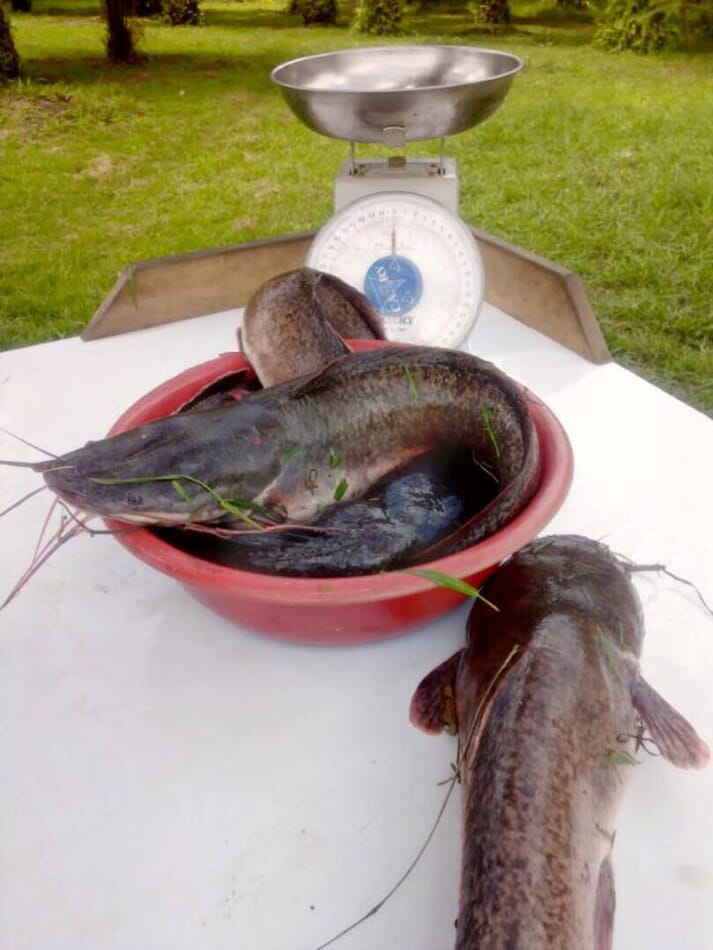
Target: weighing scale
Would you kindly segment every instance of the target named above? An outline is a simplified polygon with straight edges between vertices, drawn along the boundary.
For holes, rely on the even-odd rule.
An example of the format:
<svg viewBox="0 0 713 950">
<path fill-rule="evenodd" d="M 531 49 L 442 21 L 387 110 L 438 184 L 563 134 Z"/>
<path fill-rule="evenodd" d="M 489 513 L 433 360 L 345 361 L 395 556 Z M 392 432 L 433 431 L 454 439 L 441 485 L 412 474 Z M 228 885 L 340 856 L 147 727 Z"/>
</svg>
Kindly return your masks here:
<svg viewBox="0 0 713 950">
<path fill-rule="evenodd" d="M 388 339 L 455 347 L 464 342 L 476 320 L 484 297 L 484 268 L 472 231 L 458 216 L 458 182 L 456 162 L 445 155 L 445 136 L 462 132 L 485 120 L 501 105 L 523 63 L 513 54 L 471 47 L 434 45 L 351 49 L 295 59 L 276 67 L 270 74 L 294 114 L 315 132 L 349 142 L 349 155 L 337 173 L 334 190 L 335 214 L 318 232 L 308 252 L 306 266 L 334 274 L 363 291 L 382 316 Z M 405 157 L 407 143 L 440 138 L 440 154 L 437 160 Z M 357 159 L 356 143 L 379 145 L 398 151 L 384 159 Z"/>
</svg>

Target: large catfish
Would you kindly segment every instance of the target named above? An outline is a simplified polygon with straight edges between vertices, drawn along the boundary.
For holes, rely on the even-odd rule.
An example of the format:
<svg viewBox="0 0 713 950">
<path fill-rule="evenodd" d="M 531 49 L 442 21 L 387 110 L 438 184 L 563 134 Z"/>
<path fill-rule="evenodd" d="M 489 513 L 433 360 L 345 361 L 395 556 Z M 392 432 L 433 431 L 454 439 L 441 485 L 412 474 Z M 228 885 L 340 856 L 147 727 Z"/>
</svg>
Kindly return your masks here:
<svg viewBox="0 0 713 950">
<path fill-rule="evenodd" d="M 334 502 L 362 497 L 371 485 L 415 457 L 437 447 L 466 446 L 498 487 L 492 502 L 456 532 L 453 541 L 459 548 L 470 543 L 472 529 L 495 531 L 523 508 L 537 488 L 539 465 L 538 437 L 521 390 L 493 365 L 474 356 L 445 349 L 409 346 L 387 346 L 337 358 L 319 372 L 248 394 L 232 405 L 171 415 L 34 466 L 57 496 L 85 511 L 139 524 L 170 525 L 216 522 L 243 505 L 249 512 L 259 506 L 294 522 L 309 521 Z"/>
<path fill-rule="evenodd" d="M 222 537 L 210 532 L 172 528 L 155 529 L 164 540 L 193 555 L 222 565 L 260 573 L 297 577 L 344 577 L 400 569 L 429 559 L 460 526 L 488 504 L 498 491 L 491 477 L 472 463 L 467 449 L 448 449 L 427 453 L 388 475 L 369 489 L 363 499 L 335 502 L 306 527 L 282 525 L 278 530 L 233 531 Z M 471 543 L 480 540 L 474 524 L 469 531 Z M 487 534 L 487 522 L 483 521 L 480 528 Z"/>
<path fill-rule="evenodd" d="M 318 370 L 327 362 L 350 351 L 347 339 L 386 339 L 381 319 L 365 295 L 336 276 L 310 268 L 304 267 L 272 278 L 259 287 L 248 303 L 238 335 L 240 347 L 255 370 L 263 386 L 270 386 Z"/>
<path fill-rule="evenodd" d="M 418 687 L 411 704 L 411 721 L 430 733 L 448 729 L 459 733 L 459 772 L 463 787 L 463 852 L 456 950 L 602 950 L 611 947 L 615 901 L 611 857 L 618 807 L 628 764 L 632 764 L 644 726 L 664 757 L 680 768 L 700 768 L 709 761 L 709 749 L 689 724 L 641 677 L 638 661 L 644 636 L 641 608 L 627 569 L 603 545 L 575 535 L 535 540 L 499 569 L 487 583 L 487 597 L 500 612 L 476 600 L 469 619 L 467 646 L 428 675 Z"/>
</svg>

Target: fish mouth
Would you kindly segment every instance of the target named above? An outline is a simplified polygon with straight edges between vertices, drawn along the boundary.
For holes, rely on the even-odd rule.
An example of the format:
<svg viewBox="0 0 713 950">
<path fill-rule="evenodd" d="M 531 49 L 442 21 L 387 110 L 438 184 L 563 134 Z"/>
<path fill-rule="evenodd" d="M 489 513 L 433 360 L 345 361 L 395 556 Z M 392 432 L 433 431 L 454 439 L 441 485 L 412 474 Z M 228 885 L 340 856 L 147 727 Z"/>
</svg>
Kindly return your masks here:
<svg viewBox="0 0 713 950">
<path fill-rule="evenodd" d="M 178 479 L 159 481 L 143 480 L 139 475 L 135 478 L 117 479 L 99 475 L 86 475 L 72 464 L 44 469 L 43 474 L 47 486 L 66 504 L 94 515 L 102 516 L 134 524 L 174 524 L 184 523 L 197 514 L 202 504 L 198 498 L 189 506 L 179 493 Z M 205 508 L 201 512 L 201 517 L 205 518 Z"/>
<path fill-rule="evenodd" d="M 173 524 L 195 520 L 210 521 L 225 515 L 220 498 L 235 491 L 225 480 L 217 447 L 220 443 L 222 419 L 231 418 L 221 409 L 201 412 L 199 426 L 191 413 L 158 419 L 102 440 L 88 443 L 83 447 L 37 465 L 35 470 L 42 474 L 47 485 L 62 501 L 88 513 L 138 524 L 160 523 Z"/>
<path fill-rule="evenodd" d="M 179 455 L 185 442 L 184 433 L 179 426 L 167 427 L 163 419 L 109 438 L 89 443 L 81 448 L 35 466 L 50 489 L 65 503 L 90 514 L 109 517 L 135 524 L 163 522 L 171 524 L 188 521 L 200 513 L 201 519 L 212 517 L 210 494 L 203 491 L 192 474 L 196 462 Z M 167 474 L 180 469 L 181 474 Z M 156 474 L 164 470 L 166 475 Z"/>
</svg>

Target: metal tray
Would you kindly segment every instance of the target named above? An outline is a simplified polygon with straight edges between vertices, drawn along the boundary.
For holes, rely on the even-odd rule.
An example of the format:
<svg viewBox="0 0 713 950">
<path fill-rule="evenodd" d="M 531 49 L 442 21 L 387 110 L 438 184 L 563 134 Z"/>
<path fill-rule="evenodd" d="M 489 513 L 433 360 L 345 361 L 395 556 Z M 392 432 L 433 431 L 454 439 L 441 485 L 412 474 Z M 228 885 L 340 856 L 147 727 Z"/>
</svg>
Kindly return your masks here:
<svg viewBox="0 0 713 950">
<path fill-rule="evenodd" d="M 304 57 L 283 63 L 272 71 L 271 78 L 279 87 L 293 113 L 310 128 L 329 137 L 363 143 L 391 143 L 395 130 L 402 141 L 411 141 L 439 138 L 464 131 L 488 118 L 503 103 L 515 75 L 524 67 L 522 60 L 510 53 L 472 47 L 439 45 L 425 46 L 406 45 L 344 50 Z"/>
</svg>

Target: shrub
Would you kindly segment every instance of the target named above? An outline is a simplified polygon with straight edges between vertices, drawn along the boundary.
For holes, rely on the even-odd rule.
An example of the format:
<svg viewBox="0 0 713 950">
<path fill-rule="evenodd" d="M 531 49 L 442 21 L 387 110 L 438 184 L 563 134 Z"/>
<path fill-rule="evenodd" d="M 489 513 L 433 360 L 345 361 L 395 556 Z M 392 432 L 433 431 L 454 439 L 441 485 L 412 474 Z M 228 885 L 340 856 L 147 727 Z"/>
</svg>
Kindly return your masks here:
<svg viewBox="0 0 713 950">
<path fill-rule="evenodd" d="M 163 19 L 172 25 L 199 25 L 204 18 L 199 6 L 199 0 L 162 0 L 161 6 Z"/>
<path fill-rule="evenodd" d="M 594 41 L 597 46 L 616 51 L 629 50 L 646 53 L 675 48 L 692 48 L 699 39 L 705 42 L 713 36 L 713 0 L 609 0 L 600 9 Z"/>
<path fill-rule="evenodd" d="M 31 8 L 31 0 L 11 0 L 11 7 L 13 11 L 18 12 L 30 12 Z"/>
<path fill-rule="evenodd" d="M 472 9 L 477 25 L 506 25 L 510 23 L 511 17 L 511 13 L 508 0 L 477 0 Z"/>
<path fill-rule="evenodd" d="M 356 30 L 363 33 L 379 35 L 394 35 L 400 33 L 403 14 L 403 5 L 402 0 L 363 0 L 355 13 L 353 25 Z"/>
<path fill-rule="evenodd" d="M 713 36 L 713 0 L 610 0 L 601 10 L 594 38 L 595 45 L 614 50 L 634 50 L 640 53 L 651 53 L 663 49 L 691 49 L 699 39 L 705 42 Z"/>
<path fill-rule="evenodd" d="M 162 0 L 134 0 L 134 14 L 138 17 L 149 17 L 159 15 L 162 13 Z"/>
<path fill-rule="evenodd" d="M 320 24 L 328 24 L 332 25 L 336 23 L 337 11 L 337 4 L 336 0 L 290 0 L 288 7 L 288 13 L 301 16 L 304 25 Z"/>
<path fill-rule="evenodd" d="M 617 51 L 630 50 L 646 53 L 667 48 L 674 48 L 680 44 L 681 24 L 681 0 L 608 0 L 599 15 L 594 40 L 595 44 L 606 49 Z"/>
</svg>

